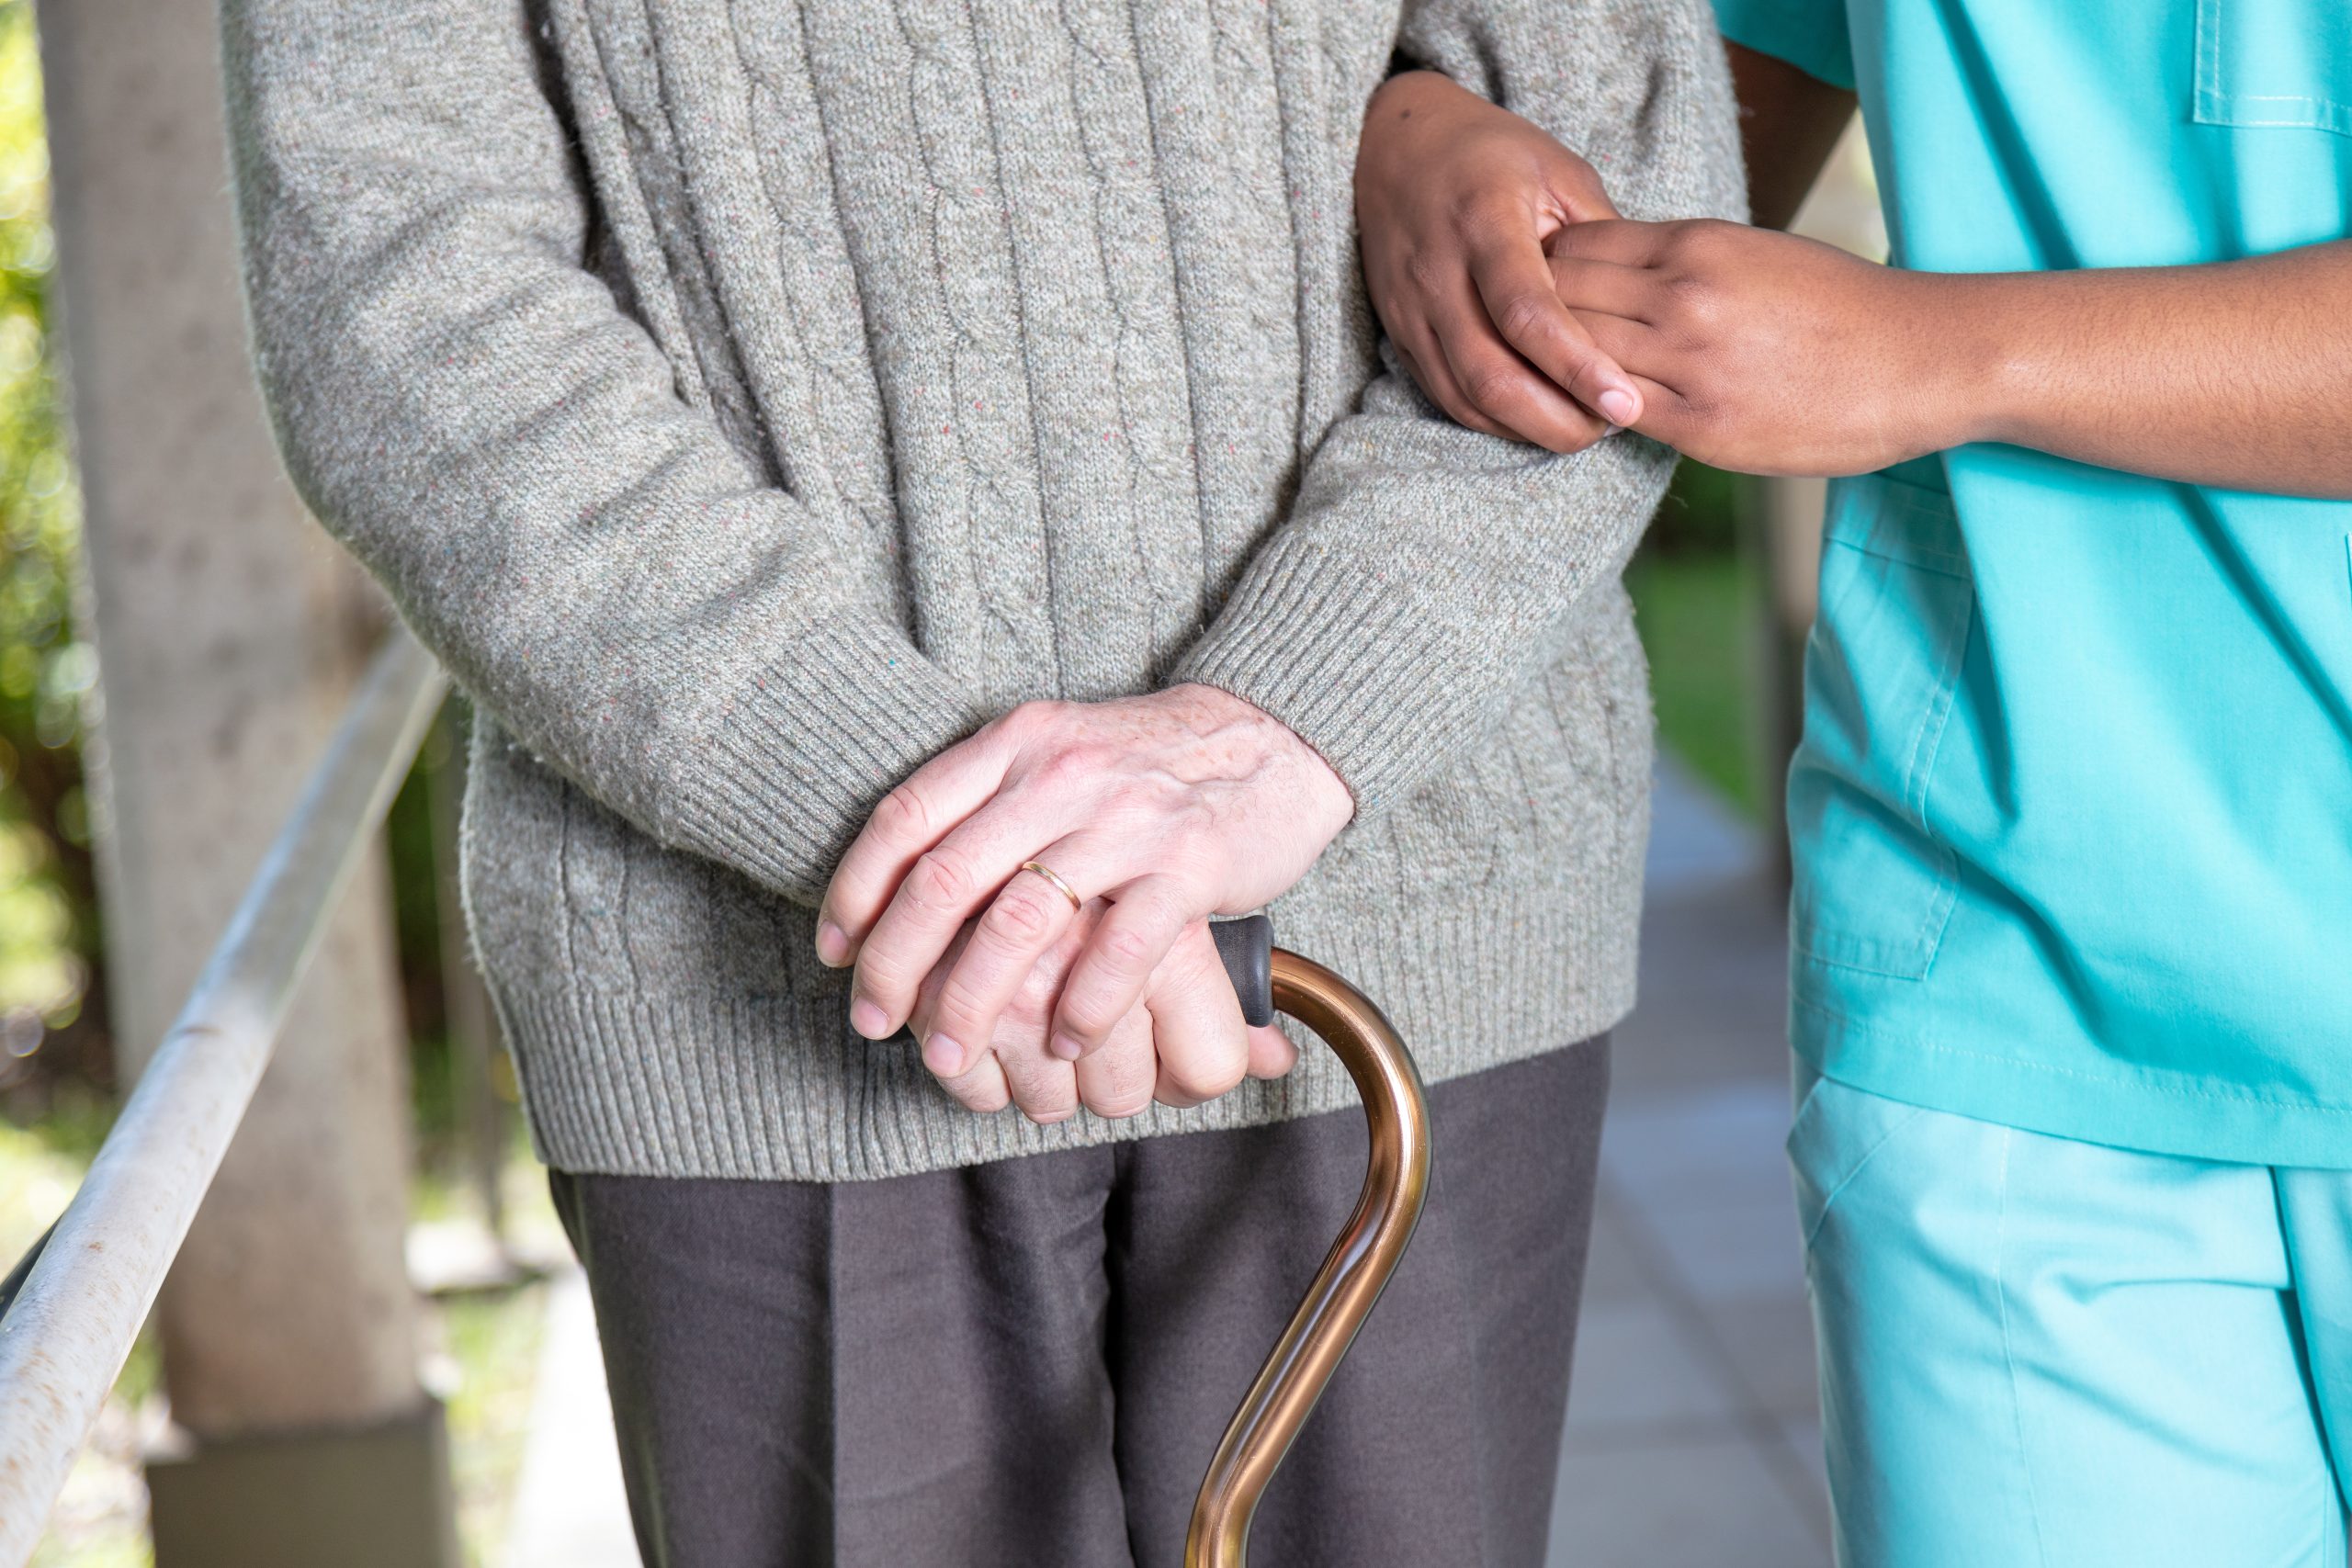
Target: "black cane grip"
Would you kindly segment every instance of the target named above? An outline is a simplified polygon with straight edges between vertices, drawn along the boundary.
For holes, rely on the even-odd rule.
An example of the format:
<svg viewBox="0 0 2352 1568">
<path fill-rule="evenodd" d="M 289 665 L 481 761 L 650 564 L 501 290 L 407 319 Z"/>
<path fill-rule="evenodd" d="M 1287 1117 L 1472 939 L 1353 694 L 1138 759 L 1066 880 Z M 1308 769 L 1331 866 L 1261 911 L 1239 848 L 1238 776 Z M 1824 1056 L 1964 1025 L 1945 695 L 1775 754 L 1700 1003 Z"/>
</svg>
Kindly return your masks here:
<svg viewBox="0 0 2352 1568">
<path fill-rule="evenodd" d="M 1261 914 L 1210 921 L 1209 930 L 1228 976 L 1236 989 L 1246 1022 L 1256 1027 L 1273 1022 L 1271 966 L 1273 930 L 1270 919 Z"/>
</svg>

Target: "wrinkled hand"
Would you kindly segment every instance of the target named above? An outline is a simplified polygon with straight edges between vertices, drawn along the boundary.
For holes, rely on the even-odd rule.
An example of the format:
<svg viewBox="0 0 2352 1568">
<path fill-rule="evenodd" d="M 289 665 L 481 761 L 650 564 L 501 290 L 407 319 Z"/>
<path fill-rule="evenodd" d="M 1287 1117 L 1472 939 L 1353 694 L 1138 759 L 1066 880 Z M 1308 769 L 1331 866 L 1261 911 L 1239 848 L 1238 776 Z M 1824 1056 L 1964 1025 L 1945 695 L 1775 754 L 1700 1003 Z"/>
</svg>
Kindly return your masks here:
<svg viewBox="0 0 2352 1568">
<path fill-rule="evenodd" d="M 1760 474 L 1843 475 L 1867 472 L 1953 445 L 1965 423 L 1965 383 L 1977 360 L 1949 302 L 1971 279 L 1892 270 L 1814 241 L 1711 220 L 1655 224 L 1616 220 L 1580 225 L 1554 236 L 1552 271 L 1559 297 L 1642 388 L 1645 411 L 1634 427 L 1712 466 Z"/>
<path fill-rule="evenodd" d="M 1414 71 L 1384 84 L 1368 106 L 1354 177 L 1361 243 L 1370 296 L 1400 357 L 1429 399 L 1461 424 L 1566 453 L 1583 449 L 1615 425 L 1633 424 L 1642 414 L 1637 387 L 1560 302 L 1545 261 L 1544 242 L 1569 226 L 1618 216 L 1592 166 L 1539 129 L 1432 73 Z"/>
<path fill-rule="evenodd" d="M 1051 1055 L 1046 1044 L 1054 1004 L 1070 966 L 1110 905 L 1097 898 L 1083 908 L 1022 981 L 995 1024 L 993 1039 L 941 1081 L 951 1095 L 974 1111 L 994 1112 L 1014 1104 L 1032 1121 L 1046 1124 L 1068 1119 L 1080 1104 L 1100 1116 L 1122 1118 L 1139 1113 L 1154 1101 L 1182 1107 L 1217 1098 L 1243 1077 L 1278 1077 L 1295 1065 L 1295 1050 L 1277 1028 L 1247 1030 L 1244 1056 L 1227 1050 L 1193 1048 L 1200 1041 L 1227 1042 L 1245 1035 L 1237 1000 L 1204 925 L 1190 927 L 1152 976 L 1142 1004 L 1121 1019 L 1100 1047 L 1074 1064 Z M 946 979 L 978 929 L 968 922 L 921 987 L 910 1025 L 919 1036 L 930 1040 Z"/>
<path fill-rule="evenodd" d="M 1053 869 L 1082 899 L 1110 906 L 1083 939 L 1053 1005 L 1046 1051 L 1073 1063 L 1099 1049 L 1148 993 L 1159 1063 L 1182 1092 L 1238 1082 L 1250 1046 L 1201 921 L 1210 914 L 1248 912 L 1290 888 L 1349 820 L 1353 804 L 1339 776 L 1297 736 L 1259 708 L 1212 687 L 1187 685 L 1115 702 L 1026 704 L 932 760 L 886 797 L 842 860 L 820 908 L 819 956 L 831 965 L 854 963 L 851 1025 L 869 1039 L 887 1039 L 912 1017 L 921 988 L 968 921 L 972 935 L 947 965 L 924 1037 L 925 1065 L 949 1083 L 965 1077 L 996 1036 L 999 1021 L 1039 961 L 1065 938 L 1080 914 L 1058 887 L 1021 865 L 1033 859 Z M 1175 987 L 1214 973 L 1218 985 L 1192 984 L 1190 1005 L 1162 1000 L 1158 983 Z"/>
</svg>

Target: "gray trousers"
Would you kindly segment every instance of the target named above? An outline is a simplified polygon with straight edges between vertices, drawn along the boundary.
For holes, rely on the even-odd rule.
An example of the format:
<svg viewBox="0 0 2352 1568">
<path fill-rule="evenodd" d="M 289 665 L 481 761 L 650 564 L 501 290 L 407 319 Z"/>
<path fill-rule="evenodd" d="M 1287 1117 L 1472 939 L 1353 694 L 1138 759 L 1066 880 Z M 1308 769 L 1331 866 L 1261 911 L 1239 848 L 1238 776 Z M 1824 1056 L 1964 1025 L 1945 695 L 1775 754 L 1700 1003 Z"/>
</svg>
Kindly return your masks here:
<svg viewBox="0 0 2352 1568">
<path fill-rule="evenodd" d="M 556 1201 L 593 1289 L 636 1530 L 648 1568 L 1160 1568 L 1180 1563 L 1193 1495 L 1224 1427 L 1352 1206 L 1363 1179 L 1366 1134 L 1354 1111 L 1267 1127 L 1167 1137 L 882 1181 L 829 1185 L 555 1175 Z M 1434 1089 L 1432 1192 L 1411 1251 L 1265 1497 L 1252 1533 L 1252 1560 L 1276 1568 L 1539 1568 L 1544 1551 L 1608 1076 L 1607 1036 Z"/>
</svg>

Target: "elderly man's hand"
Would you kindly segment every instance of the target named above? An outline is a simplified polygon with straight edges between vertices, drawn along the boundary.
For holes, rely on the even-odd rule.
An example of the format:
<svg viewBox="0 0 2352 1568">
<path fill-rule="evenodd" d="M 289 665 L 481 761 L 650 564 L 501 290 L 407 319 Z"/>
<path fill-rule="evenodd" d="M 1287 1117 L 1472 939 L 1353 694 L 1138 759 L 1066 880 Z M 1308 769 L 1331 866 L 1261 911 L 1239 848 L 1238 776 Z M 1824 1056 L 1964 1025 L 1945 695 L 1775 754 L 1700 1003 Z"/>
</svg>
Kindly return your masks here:
<svg viewBox="0 0 2352 1568">
<path fill-rule="evenodd" d="M 1190 926 L 1153 976 L 1142 1003 L 1114 1026 L 1105 1043 L 1075 1064 L 1049 1054 L 1046 1044 L 1054 1006 L 1069 971 L 1110 905 L 1091 899 L 1024 977 L 995 1023 L 992 1040 L 958 1060 L 938 1063 L 944 1088 L 968 1109 L 991 1113 L 1015 1104 L 1030 1120 L 1045 1124 L 1066 1120 L 1081 1105 L 1098 1115 L 1118 1119 L 1139 1113 L 1155 1100 L 1181 1108 L 1222 1095 L 1244 1077 L 1279 1077 L 1295 1063 L 1295 1050 L 1277 1027 L 1248 1028 L 1204 925 Z M 922 1039 L 936 1039 L 935 1018 L 947 979 L 978 929 L 968 922 L 922 987 L 910 1027 Z"/>
<path fill-rule="evenodd" d="M 1106 899 L 1110 908 L 1085 938 L 1055 1004 L 1048 1052 L 1074 1063 L 1104 1043 L 1141 1001 L 1182 939 L 1201 975 L 1216 961 L 1200 924 L 1206 915 L 1250 911 L 1291 887 L 1350 819 L 1353 804 L 1339 775 L 1296 735 L 1261 709 L 1212 687 L 1190 685 L 1099 704 L 1025 704 L 928 762 L 884 799 L 839 866 L 820 909 L 819 956 L 831 964 L 855 964 L 851 1024 L 868 1039 L 887 1039 L 912 1016 L 922 986 L 968 921 L 976 927 L 942 981 L 924 1044 L 926 1064 L 945 1080 L 959 1079 L 989 1047 L 1007 1004 L 1080 914 L 1071 900 Z M 1160 1041 L 1162 1064 L 1193 1088 L 1238 1080 L 1243 1042 L 1223 1031 L 1201 1031 L 1213 1062 L 1190 1061 L 1182 1041 Z M 1032 860 L 1049 868 L 1071 892 L 1023 865 Z"/>
</svg>

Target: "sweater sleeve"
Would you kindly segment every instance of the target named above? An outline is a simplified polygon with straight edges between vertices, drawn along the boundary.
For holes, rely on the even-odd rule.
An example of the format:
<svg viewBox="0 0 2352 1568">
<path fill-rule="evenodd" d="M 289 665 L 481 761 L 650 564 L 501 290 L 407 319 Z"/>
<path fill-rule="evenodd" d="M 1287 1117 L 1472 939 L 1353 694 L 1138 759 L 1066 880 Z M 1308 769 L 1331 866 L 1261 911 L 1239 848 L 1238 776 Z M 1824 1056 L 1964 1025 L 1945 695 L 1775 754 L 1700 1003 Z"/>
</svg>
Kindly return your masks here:
<svg viewBox="0 0 2352 1568">
<path fill-rule="evenodd" d="M 544 82 L 538 36 L 518 0 L 225 0 L 222 15 L 232 159 L 256 367 L 288 470 L 308 505 L 385 585 L 405 618 L 464 685 L 540 758 L 661 841 L 715 860 L 789 897 L 810 902 L 879 795 L 977 721 L 969 700 L 918 652 L 858 557 L 864 536 L 763 479 L 681 388 L 668 358 L 586 265 L 591 219 L 582 175 Z"/>
<path fill-rule="evenodd" d="M 1615 579 L 1655 509 L 1676 461 L 1667 447 L 1624 434 L 1565 457 L 1461 428 L 1423 400 L 1383 344 L 1385 368 L 1313 451 L 1293 511 L 1254 555 L 1225 607 L 1172 675 L 1221 687 L 1273 714 L 1317 749 L 1351 786 L 1362 824 L 1461 754 L 1555 659 L 1593 591 Z M 1397 51 L 1535 122 L 1593 162 L 1621 209 L 1636 219 L 1742 215 L 1739 164 L 1722 51 L 1705 0 L 1425 0 L 1406 6 Z M 1341 138 L 1351 159 L 1354 127 Z"/>
</svg>

